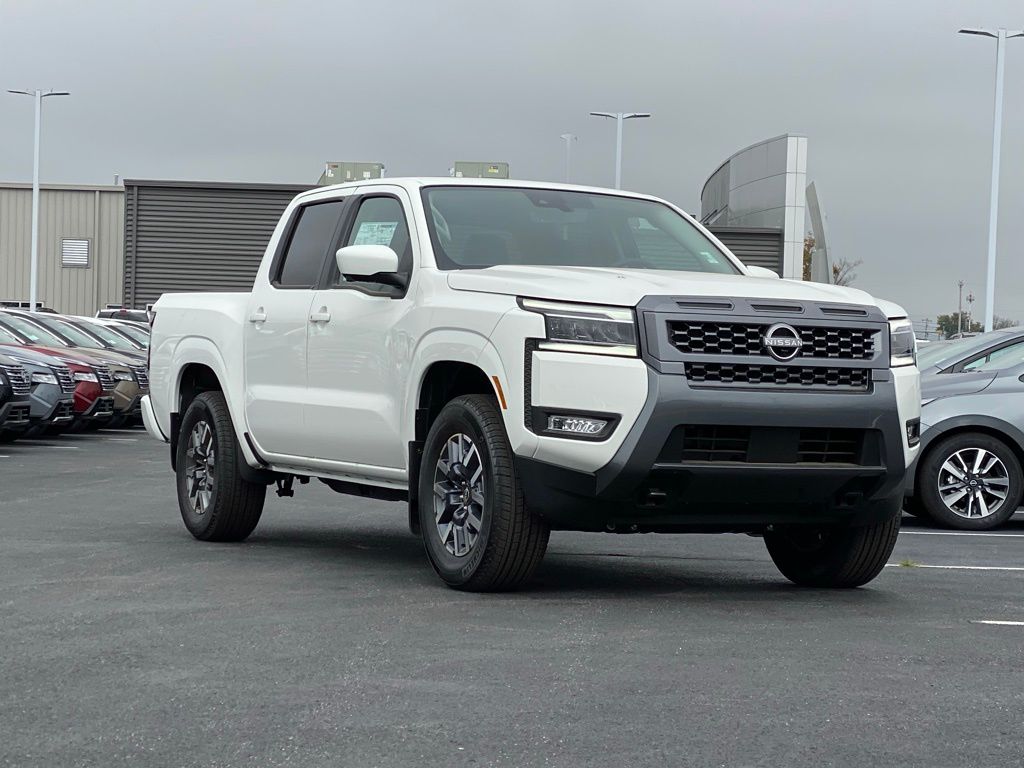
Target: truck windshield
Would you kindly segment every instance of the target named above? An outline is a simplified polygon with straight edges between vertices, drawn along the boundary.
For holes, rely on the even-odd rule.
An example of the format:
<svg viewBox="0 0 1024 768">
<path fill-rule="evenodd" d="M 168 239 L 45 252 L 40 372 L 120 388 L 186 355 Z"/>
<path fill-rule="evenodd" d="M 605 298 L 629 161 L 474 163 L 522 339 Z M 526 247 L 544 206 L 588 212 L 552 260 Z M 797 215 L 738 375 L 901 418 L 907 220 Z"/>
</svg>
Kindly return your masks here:
<svg viewBox="0 0 1024 768">
<path fill-rule="evenodd" d="M 442 186 L 424 188 L 423 197 L 434 252 L 440 269 L 469 269 L 505 265 L 527 265 L 620 268 L 737 274 L 741 272 L 727 256 L 689 221 L 662 203 L 607 194 L 525 188 L 470 186 Z"/>
</svg>

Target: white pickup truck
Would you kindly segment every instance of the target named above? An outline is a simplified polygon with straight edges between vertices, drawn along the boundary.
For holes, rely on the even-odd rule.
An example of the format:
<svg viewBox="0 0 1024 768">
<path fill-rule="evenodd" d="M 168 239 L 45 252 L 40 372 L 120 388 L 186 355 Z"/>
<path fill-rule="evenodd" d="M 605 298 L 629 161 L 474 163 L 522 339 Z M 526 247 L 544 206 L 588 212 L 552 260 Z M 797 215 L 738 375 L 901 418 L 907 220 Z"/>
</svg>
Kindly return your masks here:
<svg viewBox="0 0 1024 768">
<path fill-rule="evenodd" d="M 322 188 L 297 195 L 275 229 L 250 293 L 166 294 L 156 303 L 151 348 L 151 393 L 142 406 L 149 434 L 170 444 L 181 516 L 196 539 L 239 542 L 254 530 L 269 486 L 292 496 L 294 480 L 317 478 L 338 492 L 407 502 L 410 529 L 422 536 L 430 562 L 447 585 L 466 590 L 510 590 L 529 578 L 543 558 L 550 529 L 628 533 L 738 532 L 762 536 L 780 572 L 801 586 L 855 587 L 874 579 L 888 559 L 898 533 L 905 470 L 918 452 L 920 396 L 913 329 L 900 308 L 856 290 L 780 279 L 768 270 L 745 266 L 695 220 L 663 200 L 636 194 L 555 184 L 451 179 L 386 179 Z"/>
</svg>

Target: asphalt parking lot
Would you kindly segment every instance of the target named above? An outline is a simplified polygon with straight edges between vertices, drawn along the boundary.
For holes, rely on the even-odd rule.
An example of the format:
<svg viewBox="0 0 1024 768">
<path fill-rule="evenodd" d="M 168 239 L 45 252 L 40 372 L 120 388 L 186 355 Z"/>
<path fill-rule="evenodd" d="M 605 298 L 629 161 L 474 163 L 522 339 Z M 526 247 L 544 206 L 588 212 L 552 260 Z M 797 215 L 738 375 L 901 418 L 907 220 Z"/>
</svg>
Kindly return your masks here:
<svg viewBox="0 0 1024 768">
<path fill-rule="evenodd" d="M 556 534 L 534 586 L 512 595 L 472 595 L 446 590 L 433 575 L 398 506 L 335 495 L 319 484 L 298 487 L 295 500 L 269 498 L 261 525 L 245 545 L 216 545 L 194 542 L 179 520 L 165 448 L 136 430 L 0 445 L 0 764 L 12 766 L 533 766 L 848 766 L 1002 766 L 1019 764 L 1024 744 L 1019 714 L 1024 703 L 1024 626 L 978 622 L 1024 622 L 1024 523 L 1016 522 L 996 535 L 953 535 L 907 523 L 890 567 L 867 588 L 843 593 L 792 588 L 774 569 L 759 539 L 741 536 L 617 536 Z"/>
</svg>

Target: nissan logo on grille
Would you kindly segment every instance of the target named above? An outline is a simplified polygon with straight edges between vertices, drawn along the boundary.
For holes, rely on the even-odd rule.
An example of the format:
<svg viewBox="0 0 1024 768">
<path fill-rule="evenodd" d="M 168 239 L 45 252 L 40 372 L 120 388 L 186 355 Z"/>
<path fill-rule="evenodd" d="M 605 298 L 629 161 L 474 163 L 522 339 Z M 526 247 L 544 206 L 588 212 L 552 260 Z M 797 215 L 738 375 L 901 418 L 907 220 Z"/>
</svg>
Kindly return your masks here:
<svg viewBox="0 0 1024 768">
<path fill-rule="evenodd" d="M 797 330 L 788 324 L 779 323 L 768 328 L 763 337 L 763 341 L 770 355 L 780 361 L 789 361 L 796 357 L 800 352 L 803 342 Z"/>
</svg>

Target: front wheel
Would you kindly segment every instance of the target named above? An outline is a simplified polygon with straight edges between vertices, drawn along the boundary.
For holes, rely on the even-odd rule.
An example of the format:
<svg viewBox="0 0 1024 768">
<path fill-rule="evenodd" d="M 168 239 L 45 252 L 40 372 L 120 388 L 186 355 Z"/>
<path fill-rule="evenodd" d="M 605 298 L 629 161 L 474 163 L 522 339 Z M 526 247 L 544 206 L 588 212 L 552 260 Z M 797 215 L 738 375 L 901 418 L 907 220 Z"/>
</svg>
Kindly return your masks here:
<svg viewBox="0 0 1024 768">
<path fill-rule="evenodd" d="M 838 588 L 852 588 L 861 586 L 871 581 L 882 571 L 894 548 L 900 528 L 900 515 L 896 514 L 884 522 L 862 527 L 797 527 L 767 532 L 764 537 L 770 556 L 782 574 L 799 586 Z"/>
<path fill-rule="evenodd" d="M 195 538 L 206 541 L 234 542 L 244 540 L 255 528 L 259 521 L 265 500 L 266 486 L 246 481 L 239 472 L 240 451 L 225 398 L 220 391 L 201 392 L 190 404 L 181 422 L 176 456 L 177 490 L 180 511 L 185 525 Z"/>
<path fill-rule="evenodd" d="M 444 407 L 433 424 L 425 441 L 419 478 L 418 509 L 421 532 L 430 562 L 444 582 L 454 588 L 470 591 L 498 591 L 514 589 L 529 579 L 543 558 L 549 537 L 549 526 L 526 508 L 501 415 L 492 398 L 482 395 L 456 397 Z"/>
</svg>

